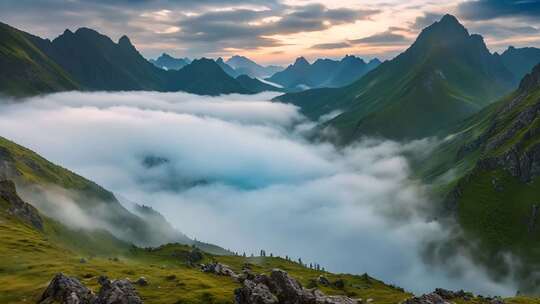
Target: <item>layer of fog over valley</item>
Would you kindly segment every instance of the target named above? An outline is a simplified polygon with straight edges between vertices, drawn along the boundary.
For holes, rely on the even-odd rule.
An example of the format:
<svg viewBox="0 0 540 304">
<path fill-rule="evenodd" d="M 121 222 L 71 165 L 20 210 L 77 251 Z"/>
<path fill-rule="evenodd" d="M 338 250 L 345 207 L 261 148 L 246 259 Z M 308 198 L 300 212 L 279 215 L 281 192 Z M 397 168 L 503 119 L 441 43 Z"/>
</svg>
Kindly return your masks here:
<svg viewBox="0 0 540 304">
<path fill-rule="evenodd" d="M 265 93 L 251 96 L 233 95 L 206 97 L 180 93 L 131 92 L 111 93 L 84 93 L 72 92 L 40 96 L 16 103 L 5 102 L 1 108 L 0 125 L 3 136 L 35 151 L 46 158 L 94 181 L 127 200 L 151 206 L 163 214 L 176 228 L 189 236 L 249 255 L 263 249 L 268 253 L 295 258 L 301 257 L 304 262 L 317 262 L 332 272 L 365 273 L 417 293 L 430 291 L 437 287 L 469 290 L 487 295 L 513 295 L 516 289 L 511 282 L 493 281 L 464 254 L 457 254 L 443 263 L 425 262 L 425 253 L 427 244 L 446 241 L 448 230 L 425 212 L 430 209 L 426 186 L 413 179 L 404 153 L 422 153 L 432 148 L 438 141 L 430 139 L 401 143 L 376 139 L 365 139 L 347 147 L 337 148 L 330 143 L 308 140 L 314 129 L 325 120 L 317 122 L 308 121 L 295 106 L 269 101 L 275 94 Z M 78 212 L 62 212 L 55 216 L 74 225 L 80 224 Z"/>
</svg>

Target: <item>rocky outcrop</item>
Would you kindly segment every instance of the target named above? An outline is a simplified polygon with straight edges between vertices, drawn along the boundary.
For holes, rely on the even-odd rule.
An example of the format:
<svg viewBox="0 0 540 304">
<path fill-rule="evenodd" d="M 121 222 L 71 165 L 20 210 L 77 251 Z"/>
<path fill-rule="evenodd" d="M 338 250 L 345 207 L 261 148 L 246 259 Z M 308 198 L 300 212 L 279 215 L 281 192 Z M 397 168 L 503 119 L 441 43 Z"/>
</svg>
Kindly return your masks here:
<svg viewBox="0 0 540 304">
<path fill-rule="evenodd" d="M 264 275 L 257 275 L 252 279 L 247 279 L 243 281 L 243 286 L 235 291 L 235 304 L 272 304 L 276 303 L 283 304 L 356 304 L 357 300 L 343 296 L 329 296 L 317 289 L 309 289 L 305 288 L 295 279 L 290 276 L 284 271 L 276 269 L 272 271 L 270 276 Z"/>
<path fill-rule="evenodd" d="M 14 182 L 9 180 L 0 180 L 0 200 L 7 202 L 8 206 L 8 213 L 31 225 L 39 230 L 43 230 L 43 220 L 39 214 L 38 210 L 31 205 L 25 202 L 18 196 Z"/>
<path fill-rule="evenodd" d="M 91 290 L 74 278 L 68 277 L 61 273 L 59 273 L 52 280 L 38 302 L 38 304 L 50 304 L 54 303 L 69 304 L 92 304 L 96 303 L 96 297 Z"/>
<path fill-rule="evenodd" d="M 132 284 L 127 279 L 112 281 L 105 277 L 100 277 L 98 281 L 101 286 L 101 288 L 97 296 L 97 300 L 94 304 L 141 304 L 143 303 Z"/>
<path fill-rule="evenodd" d="M 203 264 L 200 269 L 204 272 L 211 273 L 218 275 L 227 276 L 237 279 L 239 276 L 227 265 L 219 263 L 215 262 L 217 263 L 205 264 L 207 265 Z"/>
<path fill-rule="evenodd" d="M 403 304 L 450 304 L 438 294 L 436 293 L 432 293 L 428 294 L 425 294 L 421 296 L 417 297 L 410 298 L 404 301 Z"/>
<path fill-rule="evenodd" d="M 107 278 L 102 276 L 97 280 L 101 286 L 100 291 L 96 295 L 89 289 L 76 279 L 59 273 L 52 280 L 38 302 L 38 304 L 50 304 L 54 303 L 65 304 L 142 304 L 143 302 L 138 295 L 132 284 L 127 280 L 121 280 L 111 281 Z"/>
</svg>

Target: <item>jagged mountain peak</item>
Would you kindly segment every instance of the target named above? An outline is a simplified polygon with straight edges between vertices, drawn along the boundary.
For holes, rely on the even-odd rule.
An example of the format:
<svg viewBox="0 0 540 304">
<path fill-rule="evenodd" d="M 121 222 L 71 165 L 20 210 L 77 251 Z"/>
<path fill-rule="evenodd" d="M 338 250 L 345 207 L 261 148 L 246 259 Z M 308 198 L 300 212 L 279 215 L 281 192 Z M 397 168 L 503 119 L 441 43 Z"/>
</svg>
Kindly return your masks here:
<svg viewBox="0 0 540 304">
<path fill-rule="evenodd" d="M 118 44 L 121 45 L 133 46 L 129 38 L 125 35 L 124 35 L 119 39 Z"/>
<path fill-rule="evenodd" d="M 310 65 L 310 63 L 302 56 L 303 57 L 298 57 L 295 61 L 293 65 L 298 66 L 306 65 Z"/>
<path fill-rule="evenodd" d="M 432 44 L 441 45 L 452 45 L 459 41 L 464 41 L 470 38 L 468 30 L 459 22 L 457 18 L 448 14 L 438 21 L 422 30 L 422 31 L 413 45 L 414 46 L 434 45 Z"/>
</svg>

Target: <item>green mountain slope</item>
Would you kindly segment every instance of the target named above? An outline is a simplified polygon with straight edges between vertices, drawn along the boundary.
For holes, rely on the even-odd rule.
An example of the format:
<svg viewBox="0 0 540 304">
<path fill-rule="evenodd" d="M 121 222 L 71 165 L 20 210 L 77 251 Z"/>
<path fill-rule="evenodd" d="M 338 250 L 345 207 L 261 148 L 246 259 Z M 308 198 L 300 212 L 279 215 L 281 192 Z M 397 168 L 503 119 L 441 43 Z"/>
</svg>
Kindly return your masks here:
<svg viewBox="0 0 540 304">
<path fill-rule="evenodd" d="M 337 129 L 342 137 L 342 141 L 347 142 L 364 135 L 379 136 L 394 139 L 406 139 L 419 138 L 436 134 L 441 128 L 449 126 L 480 110 L 493 100 L 510 91 L 514 82 L 513 76 L 496 57 L 489 52 L 480 35 L 470 35 L 454 16 L 446 15 L 438 22 L 424 29 L 412 46 L 394 59 L 386 62 L 351 85 L 340 89 L 312 91 L 285 95 L 276 99 L 286 102 L 293 103 L 301 107 L 305 114 L 314 119 L 332 110 L 340 110 L 344 113 L 330 121 L 329 125 Z"/>
<path fill-rule="evenodd" d="M 0 22 L 0 91 L 10 95 L 18 96 L 51 92 L 63 90 L 74 90 L 79 88 L 76 82 L 38 48 L 31 41 L 34 37 Z"/>
<path fill-rule="evenodd" d="M 452 134 L 432 152 L 430 157 L 416 165 L 418 175 L 433 184 L 446 199 L 443 207 L 446 212 L 455 216 L 463 229 L 466 239 L 481 247 L 474 250 L 479 259 L 499 275 L 508 274 L 510 265 L 516 266 L 519 272 L 514 275 L 522 279 L 521 291 L 533 291 L 537 289 L 536 274 L 540 269 L 540 216 L 539 212 L 540 182 L 540 64 L 532 72 L 525 77 L 516 91 L 463 122 L 453 130 Z M 519 263 L 512 261 L 505 256 L 508 252 L 519 258 Z"/>
<path fill-rule="evenodd" d="M 321 275 L 326 276 L 330 282 L 343 281 L 345 286 L 339 287 L 335 285 L 319 286 L 325 293 L 367 298 L 371 298 L 379 303 L 387 304 L 396 303 L 411 296 L 402 290 L 385 284 L 366 275 L 360 276 L 342 274 L 338 275 L 312 269 L 294 262 L 278 257 L 251 257 L 214 255 L 186 245 L 169 244 L 154 248 L 139 248 L 122 241 L 103 230 L 74 230 L 40 214 L 37 210 L 20 199 L 12 182 L 0 180 L 0 275 L 0 303 L 35 303 L 45 289 L 50 280 L 56 273 L 61 272 L 77 278 L 86 285 L 95 290 L 98 285 L 97 278 L 103 274 L 111 278 L 128 278 L 133 281 L 143 276 L 149 284 L 145 286 L 136 285 L 137 291 L 145 303 L 233 303 L 235 289 L 242 285 L 230 277 L 202 272 L 196 264 L 203 263 L 220 262 L 228 265 L 239 274 L 246 265 L 255 273 L 267 273 L 275 268 L 283 269 L 305 285 L 312 284 Z M 39 220 L 40 225 L 33 225 L 28 219 L 29 215 Z M 25 213 L 13 211 L 27 209 Z"/>
<path fill-rule="evenodd" d="M 33 152 L 5 139 L 0 136 L 0 179 L 7 179 L 14 180 L 20 188 L 22 196 L 47 215 L 58 218 L 64 218 L 57 212 L 59 208 L 75 208 L 81 212 L 87 220 L 95 223 L 91 226 L 98 226 L 108 230 L 118 237 L 133 243 L 143 245 L 155 245 L 170 242 L 192 243 L 190 239 L 175 230 L 169 225 L 162 222 L 160 226 L 155 224 L 155 215 L 147 216 L 143 214 L 136 215 L 124 208 L 112 193 L 98 185 L 68 170 L 53 164 Z"/>
<path fill-rule="evenodd" d="M 3 24 L 0 27 L 0 62 L 2 69 L 0 69 L 0 92 L 10 95 L 32 95 L 43 92 L 53 92 L 78 89 L 93 91 L 98 90 L 113 91 L 134 90 L 181 91 L 204 95 L 215 95 L 233 93 L 247 94 L 251 93 L 233 78 L 224 73 L 214 61 L 203 59 L 197 60 L 178 70 L 165 70 L 155 66 L 144 58 L 131 43 L 128 37 L 122 36 L 116 44 L 108 37 L 88 28 L 80 28 L 75 33 L 68 30 L 52 41 L 27 34 Z"/>
</svg>

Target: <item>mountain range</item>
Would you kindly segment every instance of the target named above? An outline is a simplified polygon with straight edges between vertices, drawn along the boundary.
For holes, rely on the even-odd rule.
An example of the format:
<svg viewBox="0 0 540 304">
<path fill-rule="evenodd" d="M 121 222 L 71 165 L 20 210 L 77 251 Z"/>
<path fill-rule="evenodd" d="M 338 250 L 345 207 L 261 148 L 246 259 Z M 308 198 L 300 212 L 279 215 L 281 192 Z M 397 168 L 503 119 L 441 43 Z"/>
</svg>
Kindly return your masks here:
<svg viewBox="0 0 540 304">
<path fill-rule="evenodd" d="M 263 66 L 258 64 L 252 60 L 244 56 L 235 55 L 231 57 L 226 61 L 227 65 L 234 69 L 237 74 L 237 76 L 241 75 L 245 75 L 249 76 L 253 78 L 266 78 L 271 76 L 274 74 L 283 70 L 283 67 L 274 65 L 267 66 Z"/>
<path fill-rule="evenodd" d="M 61 35 L 53 40 L 44 39 L 18 30 L 6 24 L 0 24 L 0 80 L 0 92 L 10 95 L 21 96 L 78 89 L 90 91 L 103 90 L 108 91 L 131 90 L 180 91 L 204 95 L 214 95 L 234 93 L 249 94 L 253 92 L 228 75 L 212 60 L 203 58 L 194 61 L 179 70 L 164 70 L 147 61 L 136 49 L 127 36 L 122 36 L 116 44 L 108 37 L 88 28 L 81 28 L 74 32 L 67 30 Z"/>
<path fill-rule="evenodd" d="M 353 56 L 348 55 L 339 61 L 328 59 L 317 59 L 312 65 L 303 57 L 297 58 L 294 64 L 288 66 L 285 70 L 276 73 L 267 79 L 269 81 L 290 89 L 303 90 L 307 88 L 332 87 L 338 87 L 345 86 L 359 79 L 370 71 L 376 68 L 381 63 L 378 59 L 374 59 L 367 63 L 363 59 Z"/>
<path fill-rule="evenodd" d="M 366 135 L 400 140 L 421 138 L 436 135 L 442 130 L 477 112 L 497 99 L 511 91 L 519 83 L 522 71 L 533 68 L 533 61 L 518 61 L 519 67 L 513 60 L 516 52 L 508 52 L 503 56 L 490 53 L 481 36 L 469 33 L 454 16 L 445 15 L 441 20 L 424 29 L 413 44 L 404 52 L 393 59 L 384 63 L 357 81 L 343 88 L 331 89 L 316 89 L 294 94 L 289 94 L 276 98 L 281 101 L 292 103 L 300 107 L 305 114 L 313 119 L 333 111 L 338 111 L 342 113 L 330 121 L 326 125 L 335 128 L 340 136 L 339 141 L 345 143 Z M 300 61 L 301 66 L 307 67 L 306 62 Z"/>
<path fill-rule="evenodd" d="M 169 54 L 164 53 L 155 59 L 150 59 L 149 62 L 160 68 L 170 70 L 178 70 L 191 63 L 191 60 L 188 58 L 175 58 L 169 55 Z"/>
</svg>

